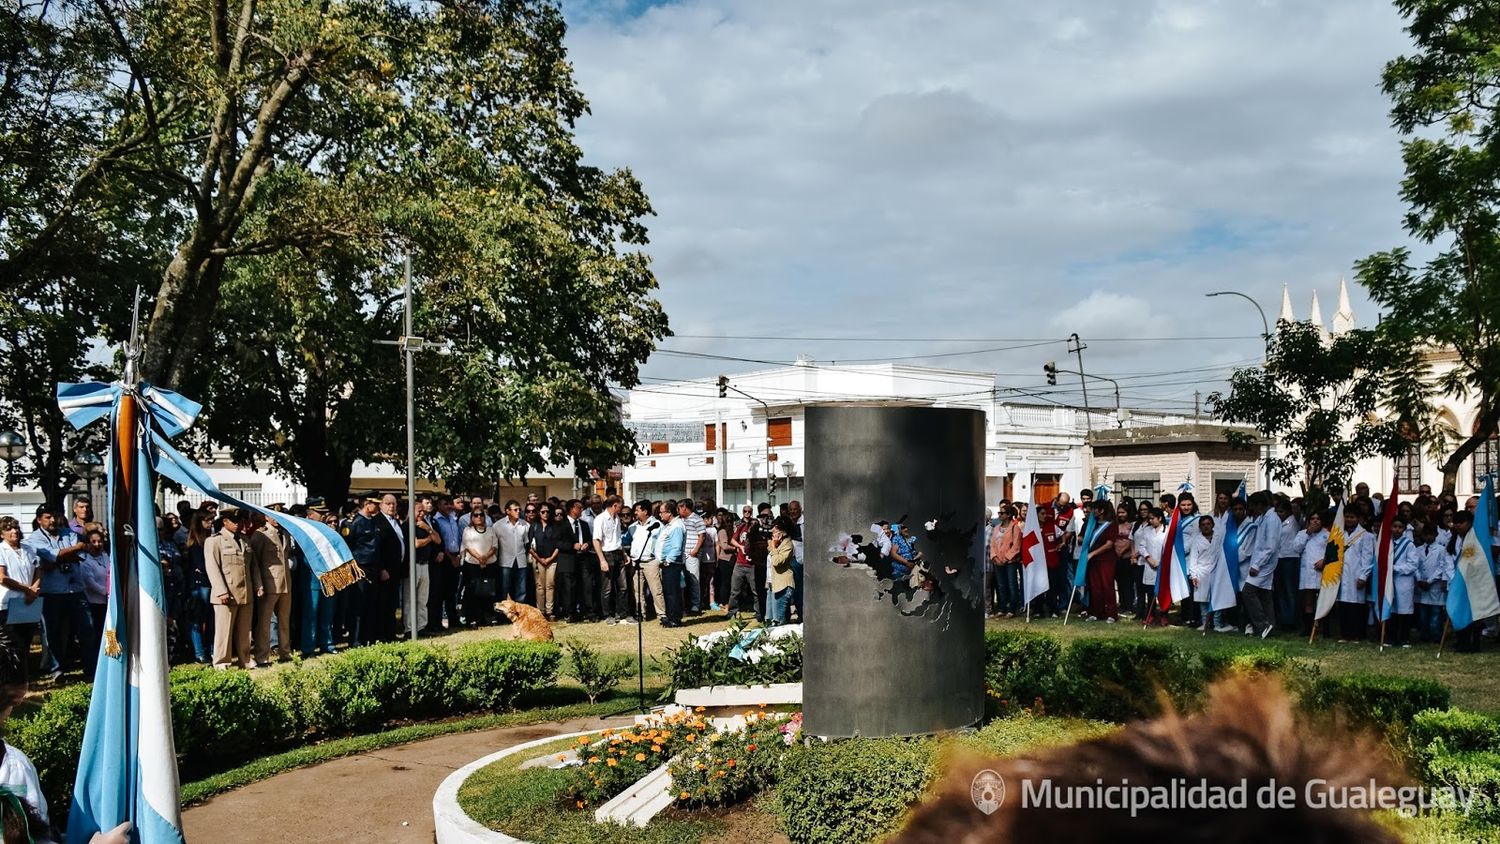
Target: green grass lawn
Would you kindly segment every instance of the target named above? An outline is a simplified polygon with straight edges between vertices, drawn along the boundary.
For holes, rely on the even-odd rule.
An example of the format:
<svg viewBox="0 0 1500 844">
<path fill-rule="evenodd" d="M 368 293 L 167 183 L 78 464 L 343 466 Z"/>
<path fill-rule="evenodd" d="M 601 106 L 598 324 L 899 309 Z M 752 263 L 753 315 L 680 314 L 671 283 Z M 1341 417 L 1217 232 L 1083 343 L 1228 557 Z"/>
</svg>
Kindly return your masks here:
<svg viewBox="0 0 1500 844">
<path fill-rule="evenodd" d="M 1500 650 L 1488 648 L 1478 653 L 1456 653 L 1450 646 L 1438 660 L 1436 645 L 1414 645 L 1408 649 L 1387 647 L 1382 652 L 1375 643 L 1340 644 L 1320 639 L 1309 645 L 1306 638 L 1279 634 L 1264 641 L 1239 634 L 1207 634 L 1183 628 L 1142 628 L 1141 624 L 1123 620 L 1117 624 L 1080 621 L 1076 618 L 1064 626 L 1060 620 L 1033 620 L 1029 625 L 1022 619 L 988 621 L 990 629 L 1027 629 L 1047 633 L 1067 642 L 1086 637 L 1151 637 L 1168 640 L 1191 652 L 1262 645 L 1274 646 L 1288 655 L 1316 662 L 1325 674 L 1376 673 L 1433 679 L 1451 688 L 1453 705 L 1466 709 L 1500 715 Z"/>
</svg>

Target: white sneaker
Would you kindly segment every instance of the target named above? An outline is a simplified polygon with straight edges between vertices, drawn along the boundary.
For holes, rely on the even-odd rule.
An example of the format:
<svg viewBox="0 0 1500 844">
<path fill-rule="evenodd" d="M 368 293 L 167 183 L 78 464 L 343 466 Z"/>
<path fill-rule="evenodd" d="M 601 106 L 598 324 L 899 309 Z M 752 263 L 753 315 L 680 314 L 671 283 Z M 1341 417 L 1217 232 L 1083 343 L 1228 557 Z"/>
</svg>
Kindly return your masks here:
<svg viewBox="0 0 1500 844">
<path fill-rule="evenodd" d="M 1269 637 L 1273 630 L 1274 629 L 1272 625 L 1268 625 L 1261 633 L 1260 638 L 1263 640 Z"/>
<path fill-rule="evenodd" d="M 1247 624 L 1244 631 L 1246 635 L 1252 635 L 1254 630 L 1253 625 L 1251 624 Z"/>
<path fill-rule="evenodd" d="M 1237 632 L 1235 628 L 1231 626 L 1223 624 L 1214 626 L 1215 631 L 1221 633 L 1232 633 Z"/>
<path fill-rule="evenodd" d="M 1114 618 L 1106 618 L 1105 621 L 1108 624 L 1114 624 L 1116 623 L 1116 619 Z"/>
</svg>

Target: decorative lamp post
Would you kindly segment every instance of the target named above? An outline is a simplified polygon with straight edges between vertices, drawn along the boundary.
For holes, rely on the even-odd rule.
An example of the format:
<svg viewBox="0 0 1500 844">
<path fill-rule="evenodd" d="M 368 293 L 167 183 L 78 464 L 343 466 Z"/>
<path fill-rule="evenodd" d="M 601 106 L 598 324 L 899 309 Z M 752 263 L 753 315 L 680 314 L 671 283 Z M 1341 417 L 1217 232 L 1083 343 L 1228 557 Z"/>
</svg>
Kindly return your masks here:
<svg viewBox="0 0 1500 844">
<path fill-rule="evenodd" d="M 27 444 L 26 438 L 18 432 L 12 430 L 0 431 L 0 460 L 4 460 L 7 464 L 6 477 L 6 487 L 8 491 L 13 489 L 14 477 L 13 469 L 15 461 L 19 460 L 24 455 Z"/>
</svg>

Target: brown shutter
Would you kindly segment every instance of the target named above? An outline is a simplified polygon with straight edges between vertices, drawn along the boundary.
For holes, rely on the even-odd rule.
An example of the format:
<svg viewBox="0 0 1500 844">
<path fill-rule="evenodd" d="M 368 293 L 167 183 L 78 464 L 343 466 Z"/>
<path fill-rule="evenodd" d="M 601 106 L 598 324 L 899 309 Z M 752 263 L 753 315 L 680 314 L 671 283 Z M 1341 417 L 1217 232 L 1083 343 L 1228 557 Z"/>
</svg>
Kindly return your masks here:
<svg viewBox="0 0 1500 844">
<path fill-rule="evenodd" d="M 705 433 L 705 446 L 706 450 L 712 451 L 717 449 L 716 425 L 712 423 L 706 423 L 704 427 Z"/>
<path fill-rule="evenodd" d="M 775 447 L 792 445 L 792 417 L 780 417 L 768 419 L 768 431 L 769 445 Z"/>
<path fill-rule="evenodd" d="M 652 442 L 649 447 L 651 454 L 664 454 L 669 452 L 669 444 L 665 442 Z"/>
</svg>

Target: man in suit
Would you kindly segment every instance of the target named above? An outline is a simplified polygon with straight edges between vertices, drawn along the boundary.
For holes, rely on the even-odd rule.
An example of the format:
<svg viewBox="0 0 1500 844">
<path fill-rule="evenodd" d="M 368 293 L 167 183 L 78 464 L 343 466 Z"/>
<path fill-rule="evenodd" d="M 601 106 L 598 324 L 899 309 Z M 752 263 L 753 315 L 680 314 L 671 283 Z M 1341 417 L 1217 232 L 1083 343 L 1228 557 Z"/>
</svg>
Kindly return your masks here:
<svg viewBox="0 0 1500 844">
<path fill-rule="evenodd" d="M 219 513 L 222 524 L 220 532 L 208 538 L 204 545 L 205 566 L 211 586 L 211 602 L 214 614 L 214 648 L 213 665 L 215 669 L 226 670 L 235 663 L 246 669 L 253 667 L 250 633 L 254 601 L 263 595 L 259 567 L 252 558 L 250 549 L 241 535 L 244 516 L 238 508 L 226 508 Z"/>
<path fill-rule="evenodd" d="M 271 632 L 273 619 L 276 626 L 277 652 L 280 661 L 288 661 L 291 655 L 292 633 L 289 621 L 292 600 L 290 566 L 291 541 L 287 534 L 273 521 L 256 512 L 253 518 L 257 528 L 250 538 L 250 544 L 264 594 L 258 599 L 254 632 L 254 643 L 257 665 L 264 668 L 270 664 Z M 272 505 L 273 510 L 278 510 L 284 505 Z"/>
<path fill-rule="evenodd" d="M 566 506 L 566 537 L 557 561 L 558 599 L 556 614 L 561 617 L 566 611 L 571 622 L 599 622 L 597 559 L 593 550 L 592 532 L 587 522 L 582 518 L 583 505 L 580 499 L 571 499 Z"/>
<path fill-rule="evenodd" d="M 339 593 L 339 614 L 348 633 L 348 647 L 357 647 L 377 641 L 377 631 L 371 620 L 374 616 L 372 603 L 375 587 L 382 579 L 381 530 L 378 523 L 380 498 L 365 497 L 361 509 L 343 531 L 355 562 L 363 572 L 364 576 Z"/>
<path fill-rule="evenodd" d="M 398 516 L 398 502 L 396 496 L 388 493 L 381 498 L 379 524 L 381 533 L 380 550 L 382 576 L 376 583 L 378 621 L 375 630 L 379 641 L 396 641 L 397 629 L 395 618 L 399 597 L 405 591 L 402 587 L 410 569 L 405 530 Z"/>
</svg>

